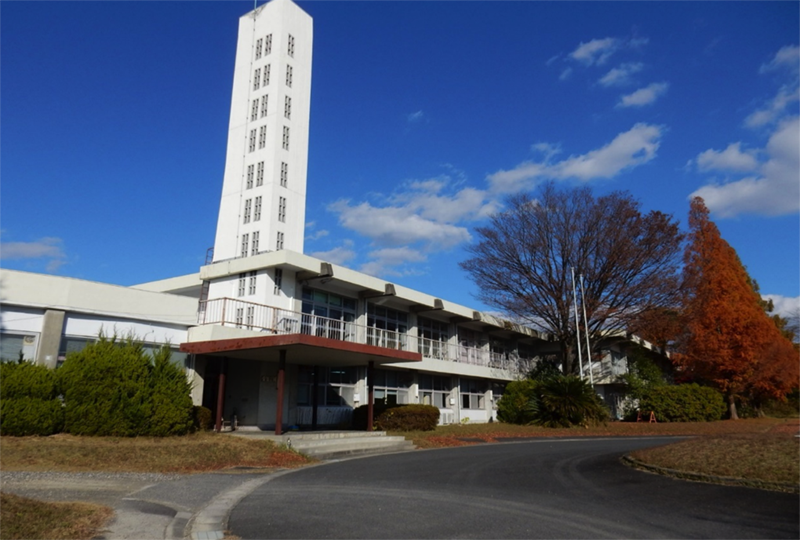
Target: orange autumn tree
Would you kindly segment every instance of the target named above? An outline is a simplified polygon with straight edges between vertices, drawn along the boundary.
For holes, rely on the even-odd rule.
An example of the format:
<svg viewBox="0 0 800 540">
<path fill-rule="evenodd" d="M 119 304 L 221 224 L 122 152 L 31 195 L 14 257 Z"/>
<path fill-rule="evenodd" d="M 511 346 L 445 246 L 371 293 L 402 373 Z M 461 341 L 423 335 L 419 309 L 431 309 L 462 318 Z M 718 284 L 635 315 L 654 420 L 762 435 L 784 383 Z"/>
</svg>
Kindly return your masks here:
<svg viewBox="0 0 800 540">
<path fill-rule="evenodd" d="M 701 198 L 697 197 L 691 200 L 688 243 L 684 256 L 684 334 L 679 341 L 678 361 L 688 375 L 704 381 L 720 390 L 726 398 L 731 419 L 738 419 L 735 399 L 751 388 L 751 383 L 758 374 L 759 361 L 764 359 L 765 352 L 775 337 L 775 326 L 766 316 L 760 304 L 761 298 L 753 289 L 748 276 L 735 251 L 721 236 L 717 227 L 709 218 L 709 212 Z M 763 369 L 764 381 L 771 379 L 771 370 Z"/>
</svg>

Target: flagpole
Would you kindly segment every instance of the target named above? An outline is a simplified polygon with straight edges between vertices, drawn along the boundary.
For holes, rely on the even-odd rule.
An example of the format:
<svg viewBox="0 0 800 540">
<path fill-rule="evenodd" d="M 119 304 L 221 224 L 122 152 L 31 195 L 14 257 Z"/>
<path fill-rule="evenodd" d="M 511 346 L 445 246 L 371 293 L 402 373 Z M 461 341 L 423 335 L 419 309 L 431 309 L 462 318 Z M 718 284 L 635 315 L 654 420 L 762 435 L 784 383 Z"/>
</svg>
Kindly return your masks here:
<svg viewBox="0 0 800 540">
<path fill-rule="evenodd" d="M 579 280 L 581 291 L 581 300 L 583 311 L 586 344 L 587 348 L 587 359 L 589 370 L 590 385 L 594 387 L 593 377 L 593 373 L 591 353 L 588 322 L 587 317 L 586 310 L 585 295 L 583 275 L 579 274 Z"/>
<path fill-rule="evenodd" d="M 575 284 L 575 278 L 574 267 L 571 267 L 572 282 L 574 306 L 574 313 L 576 329 L 576 340 L 578 356 L 580 371 L 580 377 L 583 381 L 584 376 L 581 349 L 578 312 L 577 303 L 577 294 Z"/>
</svg>

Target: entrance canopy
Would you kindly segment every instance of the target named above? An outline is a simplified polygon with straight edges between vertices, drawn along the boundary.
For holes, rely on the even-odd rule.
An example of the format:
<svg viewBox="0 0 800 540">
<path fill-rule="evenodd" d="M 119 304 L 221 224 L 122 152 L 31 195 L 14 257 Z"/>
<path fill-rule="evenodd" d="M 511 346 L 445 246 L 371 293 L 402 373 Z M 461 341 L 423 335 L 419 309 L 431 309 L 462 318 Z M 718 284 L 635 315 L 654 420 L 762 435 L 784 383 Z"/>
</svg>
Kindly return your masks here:
<svg viewBox="0 0 800 540">
<path fill-rule="evenodd" d="M 287 363 L 326 366 L 365 366 L 372 362 L 376 365 L 404 362 L 418 362 L 422 360 L 422 354 L 418 353 L 344 341 L 304 334 L 287 334 L 236 338 L 182 343 L 179 348 L 183 352 L 199 355 L 222 356 L 232 359 L 246 359 L 279 362 L 281 350 L 286 351 L 285 358 Z"/>
</svg>

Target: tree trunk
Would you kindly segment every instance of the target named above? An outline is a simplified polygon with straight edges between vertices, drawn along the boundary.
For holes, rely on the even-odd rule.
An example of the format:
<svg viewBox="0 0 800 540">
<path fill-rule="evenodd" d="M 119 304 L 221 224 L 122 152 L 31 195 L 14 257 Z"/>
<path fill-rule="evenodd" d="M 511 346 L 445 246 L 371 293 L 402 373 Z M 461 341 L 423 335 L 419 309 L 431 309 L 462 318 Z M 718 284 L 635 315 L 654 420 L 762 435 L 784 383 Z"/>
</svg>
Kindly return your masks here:
<svg viewBox="0 0 800 540">
<path fill-rule="evenodd" d="M 729 394 L 728 397 L 729 412 L 729 416 L 731 420 L 738 420 L 739 418 L 737 413 L 735 401 L 735 397 L 733 394 Z"/>
</svg>

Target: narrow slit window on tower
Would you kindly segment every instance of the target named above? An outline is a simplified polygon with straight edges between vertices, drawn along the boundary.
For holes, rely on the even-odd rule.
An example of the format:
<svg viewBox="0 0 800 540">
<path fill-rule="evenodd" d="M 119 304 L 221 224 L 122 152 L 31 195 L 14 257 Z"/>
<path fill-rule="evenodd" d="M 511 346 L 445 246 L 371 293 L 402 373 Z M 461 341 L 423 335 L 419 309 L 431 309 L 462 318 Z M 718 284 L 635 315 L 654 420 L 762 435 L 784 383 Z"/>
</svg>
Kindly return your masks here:
<svg viewBox="0 0 800 540">
<path fill-rule="evenodd" d="M 270 64 L 268 64 L 264 66 L 264 76 L 263 83 L 264 87 L 269 85 L 270 77 Z"/>
<path fill-rule="evenodd" d="M 256 294 L 256 281 L 257 271 L 252 271 L 249 273 L 248 288 L 248 295 L 252 295 Z"/>
<path fill-rule="evenodd" d="M 283 187 L 287 187 L 288 183 L 288 165 L 285 161 L 281 163 L 280 178 L 280 185 Z"/>
<path fill-rule="evenodd" d="M 274 295 L 280 295 L 282 284 L 282 269 L 276 267 L 274 277 Z"/>
<path fill-rule="evenodd" d="M 262 199 L 261 195 L 255 198 L 254 217 L 253 221 L 259 221 L 261 217 Z"/>
<path fill-rule="evenodd" d="M 241 273 L 239 274 L 238 285 L 238 290 L 237 292 L 239 297 L 241 297 L 245 295 L 245 287 L 246 273 Z"/>
<path fill-rule="evenodd" d="M 290 33 L 288 36 L 288 40 L 287 53 L 289 57 L 293 57 L 294 55 L 295 40 L 293 36 Z"/>
<path fill-rule="evenodd" d="M 253 232 L 251 248 L 251 254 L 256 256 L 259 252 L 260 232 L 258 231 L 254 231 L 256 232 Z"/>
<path fill-rule="evenodd" d="M 238 328 L 242 328 L 243 326 L 244 308 L 236 308 L 235 321 L 235 326 Z"/>
<path fill-rule="evenodd" d="M 250 120 L 253 121 L 257 120 L 258 116 L 259 104 L 259 100 L 258 98 L 254 100 L 253 99 L 251 110 Z"/>
<path fill-rule="evenodd" d="M 286 222 L 286 197 L 279 197 L 278 214 L 278 222 Z"/>
<path fill-rule="evenodd" d="M 264 162 L 262 161 L 258 163 L 257 167 L 256 182 L 256 186 L 261 186 L 263 185 L 264 173 Z"/>
<path fill-rule="evenodd" d="M 276 250 L 282 250 L 284 245 L 284 233 L 279 231 L 277 232 L 276 245 Z"/>
<path fill-rule="evenodd" d="M 253 90 L 258 90 L 260 86 L 261 82 L 261 68 L 259 68 L 255 70 L 253 80 Z"/>
<path fill-rule="evenodd" d="M 252 199 L 247 199 L 245 202 L 243 221 L 246 224 L 250 222 L 251 214 Z"/>
<path fill-rule="evenodd" d="M 255 50 L 255 59 L 260 59 L 262 55 L 262 45 L 263 41 L 262 39 L 258 39 L 257 41 L 256 39 Z"/>
<path fill-rule="evenodd" d="M 254 165 L 251 164 L 247 166 L 246 187 L 246 189 L 250 189 L 253 187 Z"/>
<path fill-rule="evenodd" d="M 241 257 L 247 257 L 248 253 L 249 241 L 249 233 L 248 235 L 247 233 L 242 235 L 241 250 Z"/>
<path fill-rule="evenodd" d="M 264 54 L 265 56 L 271 54 L 272 44 L 272 34 L 270 34 L 266 36 L 264 44 Z"/>
<path fill-rule="evenodd" d="M 268 107 L 268 95 L 266 95 L 261 98 L 261 116 L 262 118 L 266 116 L 267 115 Z"/>
<path fill-rule="evenodd" d="M 259 140 L 258 145 L 259 149 L 261 149 L 265 147 L 266 143 L 266 135 L 267 127 L 262 125 L 259 129 Z"/>
<path fill-rule="evenodd" d="M 283 131 L 282 148 L 285 150 L 289 150 L 289 134 L 290 134 L 288 125 L 283 127 Z"/>
<path fill-rule="evenodd" d="M 256 141 L 256 131 L 257 130 L 253 129 L 250 131 L 249 142 L 249 152 L 251 152 L 255 151 Z"/>
<path fill-rule="evenodd" d="M 290 88 L 292 87 L 293 69 L 291 65 L 287 65 L 286 74 L 286 86 Z"/>
<path fill-rule="evenodd" d="M 248 306 L 246 309 L 246 315 L 245 324 L 246 328 L 251 329 L 253 328 L 255 320 L 255 306 Z"/>
<path fill-rule="evenodd" d="M 290 119 L 291 117 L 291 97 L 287 96 L 285 96 L 285 103 L 284 112 L 285 118 Z"/>
</svg>

